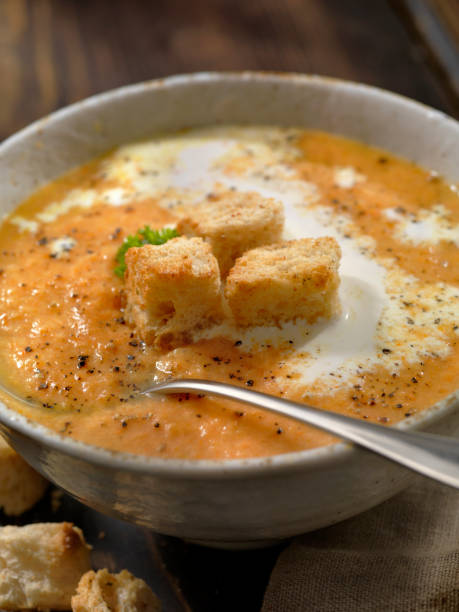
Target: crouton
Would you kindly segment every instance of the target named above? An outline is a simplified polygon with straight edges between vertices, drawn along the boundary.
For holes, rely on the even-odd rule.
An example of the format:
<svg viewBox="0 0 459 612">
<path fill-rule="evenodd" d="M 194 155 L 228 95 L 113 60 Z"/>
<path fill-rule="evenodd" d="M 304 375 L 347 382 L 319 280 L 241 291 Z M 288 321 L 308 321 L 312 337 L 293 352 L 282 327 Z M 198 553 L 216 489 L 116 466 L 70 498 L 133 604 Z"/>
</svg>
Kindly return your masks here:
<svg viewBox="0 0 459 612">
<path fill-rule="evenodd" d="M 218 261 L 222 278 L 226 276 L 236 259 L 249 249 L 279 241 L 283 230 L 284 216 L 282 203 L 272 199 L 264 198 L 255 193 L 228 192 L 224 194 L 190 208 L 189 212 L 177 223 L 178 233 L 186 235 L 202 236 L 211 246 L 212 250 Z"/>
<path fill-rule="evenodd" d="M 339 284 L 338 269 L 341 251 L 337 242 L 331 236 L 315 239 L 308 238 L 284 242 L 251 250 L 238 259 L 228 276 L 225 293 L 236 324 L 242 327 L 262 325 L 278 325 L 282 322 L 301 318 L 312 324 L 318 317 L 329 317 L 336 312 L 338 305 L 337 291 Z"/>
<path fill-rule="evenodd" d="M 21 514 L 33 506 L 43 495 L 48 483 L 43 477 L 36 472 L 0 437 L 0 506 L 7 515 L 17 515 Z"/>
<path fill-rule="evenodd" d="M 72 598 L 72 612 L 159 612 L 161 608 L 159 600 L 144 581 L 135 577 L 125 569 L 118 574 L 111 574 L 105 568 L 97 572 L 91 571 L 83 575 L 79 583 L 76 594 Z"/>
<path fill-rule="evenodd" d="M 189 342 L 194 330 L 206 328 L 219 321 L 223 318 L 220 275 L 217 261 L 213 255 L 210 246 L 200 238 L 177 237 L 160 246 L 147 245 L 129 249 L 126 254 L 126 269 L 125 278 L 127 297 L 126 315 L 127 321 L 136 327 L 141 338 L 148 344 L 154 344 L 162 348 L 168 348 Z"/>
<path fill-rule="evenodd" d="M 78 584 L 81 575 L 90 569 L 89 548 L 86 544 L 81 530 L 69 523 L 38 523 L 22 527 L 10 526 L 0 528 L 0 608 L 5 610 L 36 609 L 42 610 L 47 609 L 66 610 L 70 609 L 72 596 Z"/>
</svg>

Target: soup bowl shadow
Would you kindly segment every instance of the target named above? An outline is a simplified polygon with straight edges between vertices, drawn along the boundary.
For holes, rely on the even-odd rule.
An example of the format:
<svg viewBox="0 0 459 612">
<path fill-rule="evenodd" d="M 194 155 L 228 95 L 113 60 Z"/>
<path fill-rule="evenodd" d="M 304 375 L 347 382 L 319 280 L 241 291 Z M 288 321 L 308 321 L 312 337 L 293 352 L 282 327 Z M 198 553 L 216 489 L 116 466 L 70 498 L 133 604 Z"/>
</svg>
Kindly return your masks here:
<svg viewBox="0 0 459 612">
<path fill-rule="evenodd" d="M 168 534 L 212 546 L 231 548 L 260 546 L 338 522 L 373 507 L 408 486 L 413 474 L 383 458 L 344 442 L 312 450 L 264 458 L 224 461 L 193 461 L 153 458 L 109 451 L 63 437 L 19 414 L 10 401 L 0 404 L 0 433 L 34 468 L 82 502 L 102 512 Z M 204 73 L 175 77 L 122 88 L 80 102 L 42 119 L 8 139 L 0 146 L 1 214 L 6 214 L 41 185 L 118 145 L 189 127 L 224 124 L 296 126 L 333 132 L 387 149 L 439 172 L 453 182 L 459 180 L 459 124 L 441 113 L 408 99 L 368 86 L 315 76 L 248 73 Z M 431 408 L 400 423 L 397 427 L 423 430 L 451 435 L 459 429 L 459 394 L 454 394 Z"/>
</svg>

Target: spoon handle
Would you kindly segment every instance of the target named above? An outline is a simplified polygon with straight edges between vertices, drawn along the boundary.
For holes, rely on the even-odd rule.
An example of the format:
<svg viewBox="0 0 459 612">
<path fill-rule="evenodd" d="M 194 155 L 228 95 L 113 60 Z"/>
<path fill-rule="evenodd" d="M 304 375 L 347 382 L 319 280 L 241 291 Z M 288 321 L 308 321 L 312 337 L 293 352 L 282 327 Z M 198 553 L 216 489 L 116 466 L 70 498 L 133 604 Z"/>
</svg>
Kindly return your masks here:
<svg viewBox="0 0 459 612">
<path fill-rule="evenodd" d="M 256 391 L 220 382 L 192 379 L 182 379 L 158 384 L 142 393 L 151 393 L 196 392 L 219 396 L 249 404 L 278 413 L 317 427 L 357 444 L 392 460 L 414 471 L 455 488 L 459 488 L 459 440 L 427 433 L 411 432 L 383 426 L 326 411 Z"/>
</svg>

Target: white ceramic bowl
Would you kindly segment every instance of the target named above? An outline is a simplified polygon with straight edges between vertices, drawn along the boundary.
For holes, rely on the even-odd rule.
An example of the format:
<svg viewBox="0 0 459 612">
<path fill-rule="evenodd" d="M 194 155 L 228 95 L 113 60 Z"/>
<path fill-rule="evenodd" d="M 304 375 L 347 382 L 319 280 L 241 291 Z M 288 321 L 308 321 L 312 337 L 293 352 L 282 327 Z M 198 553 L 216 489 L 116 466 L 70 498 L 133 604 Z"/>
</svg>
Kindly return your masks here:
<svg viewBox="0 0 459 612">
<path fill-rule="evenodd" d="M 405 487 L 412 476 L 405 470 L 373 454 L 344 443 L 313 450 L 261 459 L 216 462 L 155 459 L 106 451 L 62 437 L 29 421 L 0 403 L 0 429 L 5 438 L 36 469 L 84 503 L 103 512 L 138 523 L 159 532 L 219 546 L 257 545 L 329 525 L 376 505 Z M 452 180 L 459 181 L 459 124 L 441 113 L 394 94 L 357 84 L 313 76 L 249 73 L 203 74 L 175 77 L 131 86 L 96 96 L 62 110 L 34 124 L 7 140 L 0 148 L 1 214 L 9 211 L 35 189 L 81 163 L 117 145 L 185 127 L 222 123 L 245 124 L 274 124 L 327 130 L 385 148 L 436 170 Z M 459 428 L 459 394 L 406 421 L 400 427 L 417 428 L 451 434 Z"/>
</svg>

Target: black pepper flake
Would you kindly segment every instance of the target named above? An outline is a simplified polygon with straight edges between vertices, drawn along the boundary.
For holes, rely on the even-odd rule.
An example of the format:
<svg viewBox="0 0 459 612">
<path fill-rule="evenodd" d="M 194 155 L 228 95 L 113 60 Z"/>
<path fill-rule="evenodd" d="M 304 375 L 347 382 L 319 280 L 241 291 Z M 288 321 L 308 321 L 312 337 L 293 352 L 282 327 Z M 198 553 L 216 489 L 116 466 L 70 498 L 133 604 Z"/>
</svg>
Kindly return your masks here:
<svg viewBox="0 0 459 612">
<path fill-rule="evenodd" d="M 404 406 L 403 405 L 402 403 L 398 403 L 397 405 L 396 403 L 396 408 L 400 409 Z"/>
<path fill-rule="evenodd" d="M 234 346 L 238 346 L 242 345 L 242 341 L 241 340 L 237 340 L 234 344 Z"/>
<path fill-rule="evenodd" d="M 254 385 L 254 381 L 251 379 L 250 379 L 246 381 L 246 385 L 251 387 L 252 386 Z"/>
<path fill-rule="evenodd" d="M 282 428 L 278 428 L 276 432 L 278 435 L 282 434 L 283 432 Z"/>
<path fill-rule="evenodd" d="M 134 360 L 135 358 L 135 356 L 133 355 L 127 355 L 127 359 L 130 361 Z"/>
<path fill-rule="evenodd" d="M 118 366 L 114 366 L 113 369 L 114 372 L 118 372 L 120 371 L 120 367 Z"/>
<path fill-rule="evenodd" d="M 89 357 L 88 355 L 79 355 L 77 358 L 77 368 L 80 369 L 84 367 Z"/>
<path fill-rule="evenodd" d="M 131 346 L 136 347 L 138 346 L 138 342 L 134 341 L 130 341 L 129 344 Z"/>
<path fill-rule="evenodd" d="M 127 422 L 123 420 L 121 423 L 122 427 L 125 428 L 126 428 L 128 424 Z"/>
<path fill-rule="evenodd" d="M 411 380 L 413 383 L 418 383 L 418 379 L 417 381 L 416 377 L 412 377 Z"/>
<path fill-rule="evenodd" d="M 212 360 L 218 363 L 222 361 L 222 359 L 220 357 L 216 356 L 211 358 L 214 359 Z"/>
<path fill-rule="evenodd" d="M 159 428 L 160 427 L 160 423 L 159 422 L 155 422 L 154 425 L 155 428 Z"/>
<path fill-rule="evenodd" d="M 383 348 L 382 351 L 385 354 L 389 354 L 393 351 L 391 349 L 387 348 Z"/>
<path fill-rule="evenodd" d="M 28 353 L 32 352 L 33 349 L 29 346 L 25 347 L 25 352 L 29 352 Z"/>
<path fill-rule="evenodd" d="M 414 320 L 412 318 L 408 317 L 407 318 L 406 320 L 409 325 L 414 325 Z"/>
</svg>

